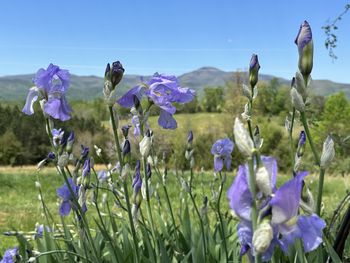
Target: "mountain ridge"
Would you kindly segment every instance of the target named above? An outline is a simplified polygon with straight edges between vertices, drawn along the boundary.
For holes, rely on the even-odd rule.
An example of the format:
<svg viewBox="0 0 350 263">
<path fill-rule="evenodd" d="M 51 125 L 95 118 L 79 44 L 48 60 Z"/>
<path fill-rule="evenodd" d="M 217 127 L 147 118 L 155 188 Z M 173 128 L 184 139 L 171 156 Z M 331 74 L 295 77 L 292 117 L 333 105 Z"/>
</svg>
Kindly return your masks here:
<svg viewBox="0 0 350 263">
<path fill-rule="evenodd" d="M 222 86 L 229 81 L 236 81 L 238 75 L 243 82 L 247 82 L 248 73 L 243 71 L 239 72 L 234 72 L 224 71 L 214 67 L 206 66 L 193 71 L 188 72 L 178 76 L 181 86 L 185 86 L 194 89 L 200 96 L 203 92 L 204 87 Z M 103 78 L 94 75 L 86 76 L 79 76 L 71 74 L 71 85 L 67 95 L 68 98 L 74 100 L 91 100 L 102 97 Z M 35 74 L 26 74 L 0 77 L 0 101 L 14 101 L 25 100 L 29 88 L 33 85 L 32 80 Z M 350 99 L 350 84 L 346 83 L 339 83 L 323 79 L 321 80 L 312 80 L 312 86 L 314 91 L 317 95 L 326 96 L 338 92 L 344 92 L 348 99 Z M 126 90 L 138 84 L 141 80 L 141 75 L 133 74 L 125 74 L 121 82 L 118 86 L 118 95 L 122 95 Z M 290 80 L 267 74 L 259 74 L 259 81 L 270 82 L 273 78 L 277 78 L 281 85 L 290 85 Z M 142 76 L 146 80 L 151 76 Z"/>
</svg>

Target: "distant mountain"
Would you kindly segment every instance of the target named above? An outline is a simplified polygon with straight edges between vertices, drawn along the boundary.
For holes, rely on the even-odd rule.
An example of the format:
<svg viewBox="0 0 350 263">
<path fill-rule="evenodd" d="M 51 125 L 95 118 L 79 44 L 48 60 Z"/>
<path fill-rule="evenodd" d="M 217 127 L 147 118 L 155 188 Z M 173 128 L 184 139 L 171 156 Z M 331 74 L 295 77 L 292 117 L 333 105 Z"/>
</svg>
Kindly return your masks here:
<svg viewBox="0 0 350 263">
<path fill-rule="evenodd" d="M 189 87 L 197 91 L 200 96 L 203 92 L 204 87 L 220 86 L 224 85 L 228 81 L 236 81 L 237 75 L 246 81 L 247 73 L 242 71 L 239 75 L 235 72 L 228 72 L 212 67 L 202 67 L 200 69 L 186 73 L 182 75 L 178 76 L 180 82 L 182 86 Z M 102 96 L 103 78 L 92 76 L 81 76 L 71 75 L 71 85 L 68 94 L 68 99 L 79 100 L 92 100 Z M 12 101 L 25 100 L 28 90 L 32 85 L 33 73 L 28 75 L 20 75 L 0 77 L 0 101 Z M 342 91 L 346 94 L 347 98 L 350 99 L 350 84 L 343 84 L 334 82 L 327 80 L 313 80 L 312 84 L 315 94 L 326 96 L 330 94 Z M 118 91 L 119 95 L 123 94 L 127 89 L 137 85 L 140 81 L 140 76 L 136 75 L 125 75 L 122 81 L 118 87 Z M 275 77 L 270 75 L 259 74 L 259 80 L 268 82 Z M 289 85 L 290 81 L 282 78 L 277 78 L 281 84 Z M 151 76 L 143 76 L 146 80 Z"/>
</svg>

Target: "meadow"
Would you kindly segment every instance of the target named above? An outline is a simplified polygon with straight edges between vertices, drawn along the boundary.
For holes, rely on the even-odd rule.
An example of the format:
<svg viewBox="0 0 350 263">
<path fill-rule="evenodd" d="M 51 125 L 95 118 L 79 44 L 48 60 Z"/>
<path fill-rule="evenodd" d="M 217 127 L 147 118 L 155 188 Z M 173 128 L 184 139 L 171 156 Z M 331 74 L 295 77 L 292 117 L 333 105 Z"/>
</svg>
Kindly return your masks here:
<svg viewBox="0 0 350 263">
<path fill-rule="evenodd" d="M 45 220 L 38 195 L 38 190 L 35 186 L 35 182 L 39 179 L 41 184 L 44 198 L 46 203 L 57 222 L 61 221 L 58 212 L 58 198 L 55 190 L 62 185 L 62 178 L 57 172 L 54 167 L 48 167 L 39 172 L 36 166 L 10 167 L 3 165 L 0 169 L 0 201 L 1 205 L 0 228 L 1 233 L 13 230 L 23 231 L 28 233 L 34 231 L 36 223 L 43 224 Z M 324 206 L 323 214 L 327 221 L 330 220 L 339 203 L 350 189 L 350 181 L 348 177 L 336 176 L 326 176 L 325 182 L 323 202 Z M 199 204 L 205 195 L 211 196 L 210 182 L 215 182 L 215 178 L 212 172 L 206 171 L 197 171 L 192 182 L 198 187 L 194 190 L 197 194 L 196 199 Z M 180 205 L 179 187 L 175 173 L 172 171 L 168 176 L 168 191 L 173 204 L 174 210 L 178 210 Z M 0 238 L 0 251 L 4 251 L 8 247 L 15 245 L 17 242 L 16 238 L 2 235 Z M 305 181 L 314 194 L 317 190 L 317 183 L 318 175 L 314 174 L 310 174 Z M 224 194 L 235 178 L 236 170 L 227 174 L 227 180 L 224 189 Z M 282 185 L 286 181 L 290 179 L 289 175 L 279 173 L 278 178 L 278 185 Z M 224 213 L 231 213 L 226 197 L 222 199 L 222 209 Z M 94 207 L 88 202 L 89 213 L 97 217 Z M 124 213 L 115 205 L 113 209 L 116 214 Z M 155 210 L 158 206 L 156 200 L 152 198 L 151 201 Z M 95 170 L 105 169 L 104 165 L 96 165 Z M 209 212 L 212 217 L 214 212 L 209 207 Z M 160 197 L 164 198 L 161 190 L 159 190 Z M 131 178 L 129 178 L 129 185 L 131 185 Z M 156 179 L 155 185 L 160 182 Z M 73 218 L 69 219 L 73 222 Z M 188 176 L 188 171 L 185 176 Z"/>
</svg>

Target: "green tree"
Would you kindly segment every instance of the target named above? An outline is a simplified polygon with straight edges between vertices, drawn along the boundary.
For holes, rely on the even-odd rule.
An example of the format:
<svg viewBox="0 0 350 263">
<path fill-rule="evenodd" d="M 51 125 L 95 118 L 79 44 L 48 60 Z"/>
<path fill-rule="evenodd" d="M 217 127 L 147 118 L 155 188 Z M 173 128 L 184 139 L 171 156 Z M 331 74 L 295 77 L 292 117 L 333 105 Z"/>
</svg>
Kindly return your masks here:
<svg viewBox="0 0 350 263">
<path fill-rule="evenodd" d="M 204 87 L 204 92 L 203 107 L 206 112 L 221 112 L 223 108 L 225 102 L 224 97 L 224 88 L 222 87 L 206 87 L 205 89 Z"/>
</svg>

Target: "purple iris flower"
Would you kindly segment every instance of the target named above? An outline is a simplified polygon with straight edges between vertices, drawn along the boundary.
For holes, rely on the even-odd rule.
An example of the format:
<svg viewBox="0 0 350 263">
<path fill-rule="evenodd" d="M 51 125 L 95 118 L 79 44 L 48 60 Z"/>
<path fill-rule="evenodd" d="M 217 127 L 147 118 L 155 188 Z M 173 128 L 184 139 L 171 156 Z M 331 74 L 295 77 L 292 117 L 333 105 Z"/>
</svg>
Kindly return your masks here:
<svg viewBox="0 0 350 263">
<path fill-rule="evenodd" d="M 181 103 L 181 104 L 189 102 L 193 99 L 195 95 L 195 91 L 191 89 L 187 88 L 180 87 L 177 79 L 175 76 L 171 76 L 155 73 L 151 79 L 147 82 L 141 85 L 135 87 L 130 90 L 125 94 L 117 101 L 121 106 L 130 108 L 134 106 L 134 96 L 136 96 L 138 100 L 141 100 L 142 96 L 146 96 L 156 105 L 160 108 L 160 116 L 158 120 L 158 124 L 162 127 L 166 129 L 176 129 L 177 125 L 176 120 L 172 117 L 176 110 L 175 106 L 171 103 Z"/>
<path fill-rule="evenodd" d="M 22 112 L 28 115 L 32 115 L 34 112 L 33 105 L 40 95 L 45 99 L 43 110 L 44 112 L 54 118 L 62 121 L 66 121 L 70 119 L 70 114 L 72 110 L 68 104 L 66 97 L 66 93 L 68 89 L 70 81 L 70 76 L 68 71 L 61 69 L 56 65 L 50 64 L 46 70 L 42 68 L 38 70 L 33 80 L 35 87 L 32 87 L 29 91 L 24 108 L 23 108 Z"/>
<path fill-rule="evenodd" d="M 224 138 L 224 139 L 217 140 L 213 145 L 211 149 L 211 152 L 214 156 L 214 168 L 215 172 L 218 172 L 222 170 L 224 165 L 225 165 L 227 170 L 230 170 L 231 166 L 231 154 L 233 150 L 234 146 L 233 142 L 228 138 Z"/>
<path fill-rule="evenodd" d="M 133 189 L 135 194 L 137 194 L 141 188 L 142 184 L 142 182 L 140 170 L 140 162 L 141 161 L 137 160 L 135 168 L 135 173 L 132 185 Z"/>
<path fill-rule="evenodd" d="M 295 243 L 296 238 L 300 238 L 303 242 L 305 252 L 311 251 L 317 248 L 322 242 L 322 230 L 325 226 L 325 222 L 315 214 L 309 216 L 303 215 L 299 215 L 299 206 L 304 178 L 308 172 L 302 172 L 298 174 L 292 179 L 284 184 L 278 189 L 276 189 L 277 163 L 274 158 L 264 156 L 260 159 L 271 177 L 271 185 L 273 194 L 272 198 L 267 198 L 267 200 L 260 200 L 258 209 L 265 210 L 271 218 L 270 223 L 273 229 L 273 239 L 269 247 L 262 256 L 263 260 L 270 260 L 275 246 L 279 245 L 284 252 L 288 254 L 288 247 Z M 249 251 L 251 257 L 254 256 L 254 249 L 252 245 L 251 213 L 252 197 L 249 187 L 248 176 L 249 178 L 249 170 L 247 165 L 240 165 L 235 179 L 227 194 L 230 206 L 241 221 L 237 226 L 238 236 L 242 247 L 241 252 L 243 254 Z M 258 193 L 257 196 L 258 199 L 263 196 Z"/>
<path fill-rule="evenodd" d="M 73 202 L 74 198 L 78 199 L 79 186 L 76 185 L 71 178 L 68 178 L 68 181 L 70 185 L 75 196 L 72 196 L 68 186 L 65 184 L 61 187 L 56 190 L 57 195 L 58 195 L 62 200 L 61 204 L 59 208 L 59 212 L 61 216 L 67 216 L 70 212 L 72 208 L 72 205 L 74 209 L 74 205 Z"/>
<path fill-rule="evenodd" d="M 2 260 L 1 259 L 0 263 L 13 263 L 17 262 L 17 257 L 19 257 L 19 252 L 18 247 L 14 247 L 14 248 L 7 249 L 4 254 Z"/>
<path fill-rule="evenodd" d="M 317 248 L 322 242 L 322 230 L 326 225 L 324 221 L 315 214 L 308 216 L 299 216 L 298 212 L 304 178 L 308 173 L 304 171 L 299 173 L 292 179 L 284 184 L 276 191 L 274 196 L 270 201 L 270 205 L 272 208 L 272 214 L 271 223 L 279 227 L 279 233 L 283 236 L 279 241 L 282 249 L 286 254 L 288 251 L 288 247 L 294 243 L 296 238 L 299 238 L 303 241 L 305 253 L 311 251 Z"/>
</svg>

